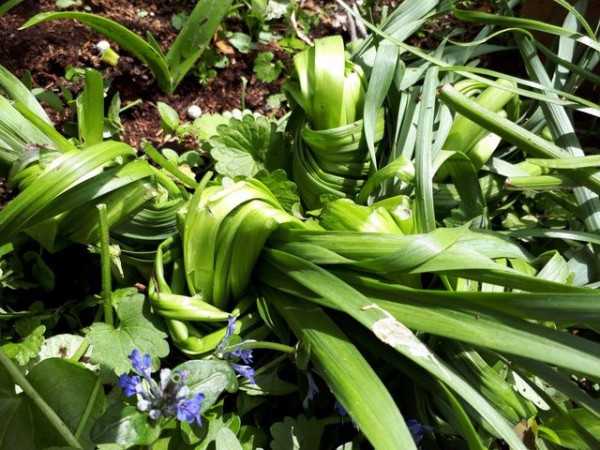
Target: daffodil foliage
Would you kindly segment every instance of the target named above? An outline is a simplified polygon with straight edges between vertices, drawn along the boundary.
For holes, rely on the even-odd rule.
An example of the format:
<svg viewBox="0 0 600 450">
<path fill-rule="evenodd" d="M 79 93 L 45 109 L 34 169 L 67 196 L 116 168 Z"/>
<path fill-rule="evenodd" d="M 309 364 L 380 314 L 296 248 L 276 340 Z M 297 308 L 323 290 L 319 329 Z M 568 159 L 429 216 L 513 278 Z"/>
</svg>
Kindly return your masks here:
<svg viewBox="0 0 600 450">
<path fill-rule="evenodd" d="M 142 153 L 104 134 L 103 82 L 100 74 L 88 68 L 76 105 L 78 137 L 63 137 L 29 90 L 7 71 L 0 68 L 0 161 L 17 195 L 0 212 L 0 331 L 0 448 L 132 448 L 413 449 L 600 449 L 600 264 L 600 194 L 599 159 L 589 127 L 600 115 L 600 105 L 577 94 L 581 82 L 597 84 L 600 43 L 581 11 L 585 1 L 572 6 L 560 0 L 567 18 L 560 27 L 515 17 L 517 1 L 496 2 L 494 15 L 435 0 L 406 0 L 377 26 L 363 19 L 355 8 L 346 5 L 348 17 L 369 29 L 368 37 L 347 44 L 340 35 L 316 39 L 313 46 L 296 54 L 284 89 L 291 111 L 279 121 L 247 111 L 201 117 L 188 127 L 162 103 L 159 107 L 176 129 L 194 133 L 199 145 L 192 156 L 143 144 Z M 410 38 L 427 23 L 451 12 L 463 21 L 482 24 L 465 43 L 458 31 L 430 51 L 412 46 Z M 486 63 L 505 50 L 523 67 L 517 76 L 493 70 Z M 92 271 L 98 280 L 82 298 L 72 298 L 64 283 L 81 284 Z M 99 29 L 106 22 L 67 12 L 35 18 L 31 24 L 52 18 L 78 18 Z M 552 50 L 532 39 L 532 30 L 557 37 Z M 60 268 L 71 254 L 80 255 L 66 279 Z M 186 65 L 161 86 L 172 89 L 187 70 Z M 188 55 L 170 55 L 172 64 L 197 54 L 204 40 Z M 168 76 L 160 65 L 152 66 L 159 81 Z"/>
</svg>

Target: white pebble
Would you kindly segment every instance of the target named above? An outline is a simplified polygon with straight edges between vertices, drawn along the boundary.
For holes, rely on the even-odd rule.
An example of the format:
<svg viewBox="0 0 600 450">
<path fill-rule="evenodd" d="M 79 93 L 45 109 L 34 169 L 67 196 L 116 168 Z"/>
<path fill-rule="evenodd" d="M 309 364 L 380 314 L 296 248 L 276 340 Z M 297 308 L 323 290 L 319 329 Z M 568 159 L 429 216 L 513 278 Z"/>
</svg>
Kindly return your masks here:
<svg viewBox="0 0 600 450">
<path fill-rule="evenodd" d="M 200 117 L 202 113 L 202 112 L 201 108 L 196 105 L 192 105 L 188 107 L 187 112 L 186 111 L 187 115 L 190 119 L 196 119 Z"/>
<path fill-rule="evenodd" d="M 106 50 L 110 49 L 110 44 L 109 42 L 105 40 L 101 40 L 96 44 L 96 48 L 101 54 L 105 52 Z"/>
</svg>

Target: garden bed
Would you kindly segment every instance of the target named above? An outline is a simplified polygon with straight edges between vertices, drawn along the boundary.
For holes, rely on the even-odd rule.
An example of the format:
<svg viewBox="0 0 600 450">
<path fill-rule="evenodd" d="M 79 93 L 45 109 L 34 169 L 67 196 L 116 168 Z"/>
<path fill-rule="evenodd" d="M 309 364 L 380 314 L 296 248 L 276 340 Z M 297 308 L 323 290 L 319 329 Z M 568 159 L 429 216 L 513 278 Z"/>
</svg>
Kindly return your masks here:
<svg viewBox="0 0 600 450">
<path fill-rule="evenodd" d="M 554 3 L 568 19 L 553 26 L 520 17 L 519 2 L 447 2 L 415 0 L 377 2 L 181 0 L 171 2 L 92 0 L 11 1 L 0 7 L 0 308 L 0 448 L 304 449 L 600 449 L 600 306 L 597 289 L 600 285 L 600 178 L 596 123 L 599 42 L 584 13 L 559 0 Z M 531 16 L 531 0 L 522 11 Z"/>
</svg>

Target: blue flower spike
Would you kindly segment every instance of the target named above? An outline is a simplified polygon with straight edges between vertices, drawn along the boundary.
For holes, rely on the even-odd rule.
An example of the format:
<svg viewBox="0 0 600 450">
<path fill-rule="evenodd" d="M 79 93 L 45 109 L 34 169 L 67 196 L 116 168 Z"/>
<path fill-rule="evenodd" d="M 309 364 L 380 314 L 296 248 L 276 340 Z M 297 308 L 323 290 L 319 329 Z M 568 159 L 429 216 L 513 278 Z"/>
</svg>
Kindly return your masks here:
<svg viewBox="0 0 600 450">
<path fill-rule="evenodd" d="M 141 353 L 138 349 L 134 349 L 132 353 L 128 358 L 132 361 L 132 366 L 135 371 L 140 375 L 149 380 L 151 373 L 151 358 L 149 354 L 145 354 L 142 358 Z"/>
<path fill-rule="evenodd" d="M 142 356 L 140 351 L 135 349 L 129 357 L 132 363 L 132 368 L 138 375 L 130 376 L 126 374 L 121 375 L 118 384 L 128 398 L 137 394 L 137 409 L 141 412 L 147 412 L 151 420 L 159 420 L 162 416 L 166 419 L 174 418 L 201 426 L 201 411 L 204 394 L 200 393 L 190 396 L 190 388 L 184 384 L 188 374 L 184 371 L 172 371 L 168 369 L 162 369 L 159 376 L 161 381 L 157 383 L 151 376 L 151 357 L 147 354 Z"/>
<path fill-rule="evenodd" d="M 234 334 L 236 329 L 236 318 L 232 316 L 229 316 L 225 334 L 223 338 L 215 349 L 214 356 L 229 363 L 236 373 L 248 379 L 251 384 L 255 384 L 255 378 L 254 380 L 255 370 L 249 365 L 253 363 L 252 348 L 243 349 L 243 344 L 254 341 L 250 340 L 246 340 L 238 344 L 234 350 L 230 351 L 225 351 L 229 345 L 229 341 Z M 245 364 L 238 364 L 240 360 Z"/>
</svg>

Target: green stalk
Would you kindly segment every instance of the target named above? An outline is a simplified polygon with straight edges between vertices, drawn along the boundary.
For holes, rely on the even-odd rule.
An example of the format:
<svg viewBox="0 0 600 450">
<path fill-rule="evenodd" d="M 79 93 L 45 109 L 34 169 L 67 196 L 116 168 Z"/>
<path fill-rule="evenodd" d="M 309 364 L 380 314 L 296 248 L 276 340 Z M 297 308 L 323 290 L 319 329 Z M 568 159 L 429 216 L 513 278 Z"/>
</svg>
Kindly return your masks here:
<svg viewBox="0 0 600 450">
<path fill-rule="evenodd" d="M 416 224 L 419 232 L 430 232 L 436 229 L 435 213 L 434 209 L 432 183 L 433 176 L 432 163 L 433 158 L 432 151 L 433 126 L 435 106 L 435 91 L 438 81 L 438 67 L 432 67 L 427 73 L 422 92 L 423 99 L 422 100 L 419 115 L 415 155 L 415 196 Z"/>
<path fill-rule="evenodd" d="M 258 341 L 248 342 L 243 344 L 242 347 L 244 349 L 261 349 L 272 350 L 284 353 L 290 354 L 294 354 L 297 350 L 295 348 L 290 346 L 274 342 Z M 237 348 L 237 345 L 225 349 L 226 352 L 230 349 L 233 350 Z"/>
<path fill-rule="evenodd" d="M 17 367 L 6 354 L 0 346 L 0 363 L 5 368 L 12 378 L 14 383 L 20 386 L 28 397 L 33 401 L 59 433 L 70 447 L 78 448 L 82 448 L 81 444 L 68 427 L 51 407 L 44 400 Z"/>
<path fill-rule="evenodd" d="M 78 439 L 79 439 L 88 421 L 96 400 L 99 391 L 102 386 L 102 382 L 100 377 L 98 376 L 94 385 L 92 393 L 89 398 L 85 409 L 74 435 Z"/>
<path fill-rule="evenodd" d="M 110 242 L 107 209 L 105 204 L 99 204 L 97 207 L 99 215 L 100 240 L 101 262 L 102 287 L 103 295 L 104 317 L 104 321 L 111 326 L 114 324 L 112 297 L 112 282 L 110 264 Z"/>
</svg>

